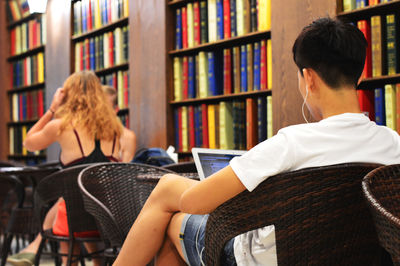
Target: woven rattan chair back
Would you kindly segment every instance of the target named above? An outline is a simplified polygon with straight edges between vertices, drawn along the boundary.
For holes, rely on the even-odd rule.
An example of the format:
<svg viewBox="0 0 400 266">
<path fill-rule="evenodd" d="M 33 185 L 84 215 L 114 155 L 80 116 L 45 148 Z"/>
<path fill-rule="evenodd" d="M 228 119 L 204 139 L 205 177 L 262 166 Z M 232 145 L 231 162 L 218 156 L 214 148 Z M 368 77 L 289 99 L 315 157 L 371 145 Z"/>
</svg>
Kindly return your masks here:
<svg viewBox="0 0 400 266">
<path fill-rule="evenodd" d="M 43 210 L 43 206 L 56 200 L 61 197 L 65 199 L 69 229 L 70 236 L 74 232 L 92 231 L 97 229 L 94 218 L 84 209 L 82 197 L 77 182 L 78 173 L 90 165 L 86 164 L 72 167 L 60 170 L 46 177 L 40 181 L 36 188 L 35 199 L 35 204 L 40 205 L 35 209 L 39 210 Z"/>
<path fill-rule="evenodd" d="M 400 265 L 400 165 L 391 165 L 378 168 L 368 174 L 363 180 L 362 184 L 363 192 L 373 217 L 378 237 L 380 244 L 391 254 L 394 265 Z"/>
<path fill-rule="evenodd" d="M 166 165 L 161 167 L 163 168 L 171 170 L 177 173 L 197 173 L 197 170 L 194 162 L 181 162 L 179 163 Z"/>
<path fill-rule="evenodd" d="M 379 166 L 374 164 L 367 164 L 353 163 L 305 169 L 277 175 L 269 178 L 263 182 L 252 192 L 245 191 L 222 205 L 212 212 L 206 226 L 205 246 L 206 265 L 220 265 L 220 255 L 225 243 L 232 238 L 242 233 L 269 225 L 274 224 L 275 228 L 276 246 L 278 265 L 373 265 L 378 256 L 379 249 L 378 242 L 373 223 L 361 192 L 361 180 L 369 172 Z"/>
<path fill-rule="evenodd" d="M 148 165 L 132 163 L 111 163 L 107 164 L 99 164 L 86 169 L 79 174 L 78 182 L 83 194 L 85 206 L 86 210 L 94 216 L 101 228 L 100 232 L 104 238 L 109 240 L 111 247 L 118 247 L 122 246 L 124 240 L 137 216 L 142 208 L 145 202 L 161 176 L 165 174 L 174 172 L 159 167 Z"/>
</svg>

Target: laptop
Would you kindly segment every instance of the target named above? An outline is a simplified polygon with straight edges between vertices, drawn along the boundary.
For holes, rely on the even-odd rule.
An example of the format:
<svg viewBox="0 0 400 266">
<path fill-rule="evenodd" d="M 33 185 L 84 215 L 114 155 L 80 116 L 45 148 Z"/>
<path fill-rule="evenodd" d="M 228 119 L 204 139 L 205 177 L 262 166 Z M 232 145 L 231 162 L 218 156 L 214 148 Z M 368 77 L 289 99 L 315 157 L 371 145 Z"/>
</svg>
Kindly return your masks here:
<svg viewBox="0 0 400 266">
<path fill-rule="evenodd" d="M 195 165 L 199 175 L 200 181 L 223 168 L 229 165 L 230 160 L 236 156 L 240 156 L 246 152 L 242 150 L 225 150 L 219 149 L 197 148 L 192 148 L 192 154 L 194 159 Z"/>
</svg>

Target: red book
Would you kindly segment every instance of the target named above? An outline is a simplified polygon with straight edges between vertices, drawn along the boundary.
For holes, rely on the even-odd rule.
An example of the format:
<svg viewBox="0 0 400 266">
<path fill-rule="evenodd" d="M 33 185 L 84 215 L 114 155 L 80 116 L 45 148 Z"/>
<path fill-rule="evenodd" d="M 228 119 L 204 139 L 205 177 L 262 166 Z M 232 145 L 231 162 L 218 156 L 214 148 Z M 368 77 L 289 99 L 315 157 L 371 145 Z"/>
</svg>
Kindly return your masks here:
<svg viewBox="0 0 400 266">
<path fill-rule="evenodd" d="M 224 82 L 224 94 L 231 94 L 232 92 L 232 64 L 231 49 L 224 49 L 223 51 L 224 59 L 223 64 L 224 70 L 223 68 Z"/>
<path fill-rule="evenodd" d="M 90 52 L 89 43 L 89 39 L 85 39 L 84 43 L 85 49 L 85 64 L 86 70 L 90 70 L 90 55 L 89 50 Z"/>
<path fill-rule="evenodd" d="M 43 116 L 44 112 L 44 103 L 43 94 L 43 90 L 39 90 L 38 93 L 38 115 L 39 117 Z"/>
<path fill-rule="evenodd" d="M 195 147 L 195 131 L 194 114 L 194 106 L 192 105 L 190 106 L 188 106 L 188 123 L 189 141 L 189 150 L 194 147 Z"/>
<path fill-rule="evenodd" d="M 188 58 L 189 57 L 185 56 L 183 58 L 183 71 L 182 75 L 183 79 L 182 85 L 183 83 L 183 90 L 182 88 L 183 94 L 183 99 L 188 99 L 188 65 Z"/>
<path fill-rule="evenodd" d="M 23 117 L 23 98 L 22 94 L 19 94 L 18 97 L 19 107 L 18 105 L 19 109 L 19 121 L 23 121 L 24 120 Z"/>
<path fill-rule="evenodd" d="M 28 60 L 25 58 L 23 61 L 23 78 L 24 82 L 23 83 L 25 86 L 28 85 Z"/>
<path fill-rule="evenodd" d="M 110 66 L 113 66 L 114 64 L 114 36 L 112 32 L 110 32 L 109 35 L 109 60 Z"/>
<path fill-rule="evenodd" d="M 15 29 L 16 28 L 12 29 L 10 33 L 11 45 L 11 55 L 14 55 L 16 52 L 16 46 Z"/>
<path fill-rule="evenodd" d="M 367 114 L 370 120 L 373 121 L 375 120 L 375 110 L 374 103 L 375 99 L 374 92 L 373 90 L 357 90 L 358 97 L 361 111 L 362 111 L 366 114 Z"/>
<path fill-rule="evenodd" d="M 117 81 L 118 81 L 117 77 L 117 73 L 114 73 L 112 76 L 112 87 L 117 88 L 118 86 Z"/>
<path fill-rule="evenodd" d="M 361 20 L 357 22 L 357 25 L 361 32 L 363 32 L 368 44 L 366 54 L 366 58 L 363 72 L 361 77 L 364 79 L 364 78 L 371 77 L 372 75 L 372 69 L 371 56 L 372 58 L 371 49 L 371 31 L 370 22 L 366 20 Z"/>
<path fill-rule="evenodd" d="M 258 126 L 257 113 L 257 101 L 252 98 L 247 98 L 246 101 L 246 124 L 247 148 L 248 150 L 254 147 L 258 142 L 258 131 L 257 124 Z"/>
<path fill-rule="evenodd" d="M 380 0 L 369 0 L 369 6 L 376 5 L 380 3 Z"/>
<path fill-rule="evenodd" d="M 124 84 L 123 86 L 124 90 L 124 106 L 127 107 L 129 106 L 129 87 L 128 80 L 129 82 L 128 77 L 128 73 L 127 71 L 123 74 Z"/>
<path fill-rule="evenodd" d="M 32 40 L 33 38 L 33 46 L 35 47 L 39 46 L 38 40 L 37 36 L 38 38 L 37 28 L 38 30 L 38 24 L 35 20 L 35 23 L 34 23 L 32 31 L 33 31 L 32 36 L 33 34 L 32 38 L 33 36 Z"/>
<path fill-rule="evenodd" d="M 179 139 L 179 143 L 177 143 L 178 148 L 179 146 L 179 151 L 182 151 L 183 145 L 182 140 L 183 142 L 182 133 L 183 133 L 182 130 L 182 107 L 179 107 L 178 110 L 178 131 Z"/>
<path fill-rule="evenodd" d="M 29 21 L 27 26 L 28 34 L 28 49 L 30 49 L 34 47 L 33 44 L 33 25 L 34 21 L 32 20 L 30 21 Z"/>
<path fill-rule="evenodd" d="M 201 37 L 200 32 L 201 34 L 200 27 L 200 13 L 199 2 L 194 2 L 193 4 L 194 22 L 194 45 L 199 45 L 201 42 Z"/>
<path fill-rule="evenodd" d="M 88 30 L 92 30 L 93 27 L 92 22 L 92 6 L 91 8 L 92 3 L 91 2 L 93 1 L 88 1 L 88 9 L 86 9 L 87 15 L 86 13 L 87 20 L 87 24 Z"/>
<path fill-rule="evenodd" d="M 80 66 L 79 71 L 85 70 L 84 69 L 84 63 L 85 47 L 84 42 L 79 43 L 81 44 L 80 47 L 81 53 L 80 51 L 81 58 L 79 59 L 80 61 Z"/>
<path fill-rule="evenodd" d="M 204 102 L 201 106 L 201 110 L 202 126 L 203 144 L 203 148 L 209 148 L 209 144 L 208 125 L 208 109 L 206 104 Z"/>
<path fill-rule="evenodd" d="M 261 90 L 265 90 L 268 89 L 267 80 L 268 82 L 267 73 L 267 61 L 266 40 L 262 40 L 261 42 L 260 51 L 260 88 Z"/>
<path fill-rule="evenodd" d="M 184 48 L 188 48 L 188 40 L 187 23 L 187 11 L 186 7 L 183 7 L 182 10 L 181 15 L 182 13 L 182 47 Z"/>
<path fill-rule="evenodd" d="M 230 38 L 231 36 L 231 27 L 230 6 L 230 0 L 223 0 L 223 13 L 224 21 L 223 19 L 224 27 L 224 38 Z"/>
</svg>

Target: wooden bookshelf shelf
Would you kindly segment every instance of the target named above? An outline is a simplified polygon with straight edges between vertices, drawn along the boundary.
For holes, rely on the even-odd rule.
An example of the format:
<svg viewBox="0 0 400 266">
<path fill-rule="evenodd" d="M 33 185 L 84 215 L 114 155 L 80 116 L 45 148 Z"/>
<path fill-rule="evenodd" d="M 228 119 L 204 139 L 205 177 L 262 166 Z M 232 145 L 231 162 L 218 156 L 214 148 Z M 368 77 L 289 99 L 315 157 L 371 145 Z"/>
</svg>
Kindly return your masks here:
<svg viewBox="0 0 400 266">
<path fill-rule="evenodd" d="M 377 77 L 369 78 L 362 80 L 362 81 L 357 88 L 358 89 L 374 89 L 380 86 L 381 87 L 385 85 L 385 84 L 400 83 L 400 74 L 395 74 L 397 75 L 391 75 L 381 76 Z"/>
<path fill-rule="evenodd" d="M 95 70 L 96 75 L 107 75 L 107 74 L 115 72 L 121 70 L 127 70 L 129 67 L 129 63 L 123 63 L 125 64 L 116 65 L 108 68 L 97 70 Z"/>
<path fill-rule="evenodd" d="M 24 160 L 29 159 L 46 159 L 46 155 L 42 154 L 38 155 L 27 155 L 16 154 L 12 155 L 8 155 L 8 158 L 11 159 L 20 159 Z"/>
<path fill-rule="evenodd" d="M 188 3 L 195 2 L 195 0 L 173 0 L 175 1 L 170 1 L 168 2 L 168 6 L 170 6 L 172 8 L 178 8 L 183 6 L 187 4 Z"/>
<path fill-rule="evenodd" d="M 8 94 L 20 93 L 21 92 L 35 90 L 39 89 L 44 88 L 45 84 L 46 83 L 35 83 L 37 84 L 33 84 L 21 87 L 15 88 L 12 89 L 7 91 Z"/>
<path fill-rule="evenodd" d="M 253 32 L 240 36 L 228 39 L 220 40 L 215 42 L 202 44 L 194 47 L 170 51 L 168 55 L 175 56 L 181 56 L 195 53 L 201 51 L 205 51 L 214 50 L 217 48 L 221 48 L 237 46 L 258 41 L 265 39 L 271 39 L 271 31 L 261 31 L 259 32 Z"/>
<path fill-rule="evenodd" d="M 108 24 L 96 29 L 77 35 L 73 35 L 70 39 L 74 42 L 78 42 L 87 38 L 99 35 L 100 34 L 110 31 L 110 30 L 118 27 L 127 26 L 128 24 L 128 18 L 126 17 L 127 18 L 122 18 L 114 22 Z"/>
<path fill-rule="evenodd" d="M 218 102 L 226 100 L 233 100 L 238 99 L 255 97 L 264 96 L 268 96 L 272 94 L 270 90 L 261 90 L 263 91 L 258 91 L 244 92 L 235 94 L 223 95 L 213 96 L 205 98 L 200 98 L 188 99 L 180 101 L 173 101 L 169 103 L 172 105 L 186 105 L 205 103 Z"/>
<path fill-rule="evenodd" d="M 17 26 L 22 24 L 33 19 L 35 19 L 39 17 L 40 17 L 41 14 L 37 13 L 32 13 L 34 14 L 31 14 L 23 18 L 22 18 L 19 20 L 11 22 L 7 25 L 7 28 L 10 29 Z"/>
<path fill-rule="evenodd" d="M 368 6 L 364 8 L 356 9 L 351 11 L 338 13 L 337 16 L 340 18 L 345 18 L 349 20 L 353 20 L 354 21 L 363 19 L 368 18 L 375 15 L 391 13 L 396 12 L 399 10 L 400 6 L 400 0 L 391 0 L 393 1 L 377 4 L 379 5 Z"/>
<path fill-rule="evenodd" d="M 15 55 L 13 55 L 7 58 L 7 61 L 10 62 L 25 58 L 26 57 L 32 55 L 33 55 L 40 52 L 44 52 L 45 46 L 43 45 L 36 47 L 25 52 Z"/>
<path fill-rule="evenodd" d="M 29 125 L 36 123 L 39 120 L 35 119 L 37 120 L 26 120 L 22 121 L 8 122 L 7 125 L 10 126 L 14 126 Z"/>
</svg>

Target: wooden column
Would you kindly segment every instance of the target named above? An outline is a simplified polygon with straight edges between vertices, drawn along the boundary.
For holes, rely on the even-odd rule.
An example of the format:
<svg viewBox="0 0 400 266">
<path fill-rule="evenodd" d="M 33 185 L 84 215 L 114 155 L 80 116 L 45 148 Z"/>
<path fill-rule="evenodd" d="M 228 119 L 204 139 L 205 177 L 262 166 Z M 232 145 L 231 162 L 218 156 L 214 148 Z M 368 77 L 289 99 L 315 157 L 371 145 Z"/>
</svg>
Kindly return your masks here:
<svg viewBox="0 0 400 266">
<path fill-rule="evenodd" d="M 71 0 L 49 0 L 46 14 L 47 24 L 46 35 L 47 41 L 45 51 L 45 57 L 46 97 L 46 109 L 50 106 L 54 94 L 58 87 L 62 87 L 65 80 L 70 74 L 70 65 L 71 21 Z M 47 150 L 47 160 L 58 160 L 60 149 L 58 144 L 52 144 Z"/>
<path fill-rule="evenodd" d="M 145 147 L 161 147 L 166 148 L 167 142 L 167 103 L 166 99 L 167 95 L 166 86 L 167 79 L 166 74 L 166 58 L 167 54 L 166 45 L 166 34 L 173 34 L 166 31 L 166 4 L 165 0 L 131 0 L 129 3 L 129 23 L 130 27 L 129 32 L 129 54 L 130 94 L 130 125 L 137 135 L 138 139 L 138 148 Z"/>
<path fill-rule="evenodd" d="M 303 100 L 298 90 L 297 79 L 297 68 L 293 60 L 292 51 L 293 43 L 303 27 L 319 17 L 328 16 L 334 17 L 336 14 L 336 1 L 306 0 L 308 1 L 282 0 L 272 0 L 271 37 L 272 41 L 273 79 L 272 91 L 273 105 L 273 125 L 275 134 L 281 128 L 291 125 L 305 122 L 302 116 L 301 107 Z M 307 110 L 306 116 L 310 117 Z"/>
<path fill-rule="evenodd" d="M 10 83 L 10 70 L 11 72 L 10 66 L 7 61 L 7 58 L 10 54 L 10 43 L 9 34 L 7 28 L 7 22 L 6 1 L 0 1 L 0 66 L 0 81 L 1 79 L 0 88 L 0 104 L 2 107 L 2 111 L 0 115 L 0 160 L 7 160 L 7 156 L 9 147 L 8 138 L 8 131 L 7 122 L 9 121 L 10 113 L 9 97 L 7 93 L 11 86 Z"/>
</svg>

